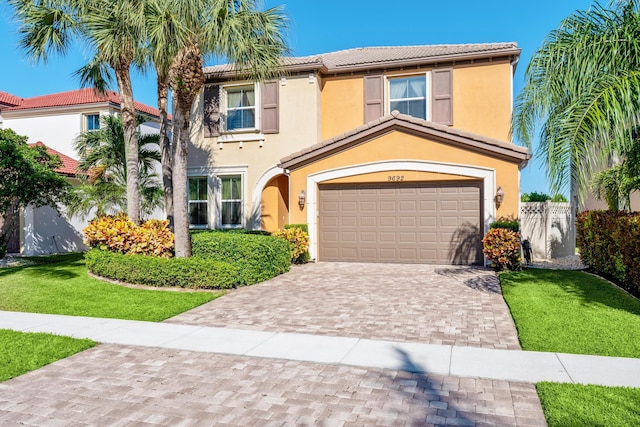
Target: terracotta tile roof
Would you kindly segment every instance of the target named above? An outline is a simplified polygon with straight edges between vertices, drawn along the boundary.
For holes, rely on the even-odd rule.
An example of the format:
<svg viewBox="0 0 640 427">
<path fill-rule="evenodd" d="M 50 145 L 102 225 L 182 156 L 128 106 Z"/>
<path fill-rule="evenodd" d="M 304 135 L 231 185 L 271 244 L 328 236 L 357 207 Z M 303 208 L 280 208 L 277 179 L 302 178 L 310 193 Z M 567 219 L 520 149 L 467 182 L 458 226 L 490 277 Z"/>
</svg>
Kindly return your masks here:
<svg viewBox="0 0 640 427">
<path fill-rule="evenodd" d="M 23 99 L 6 92 L 0 91 L 0 104 L 2 104 L 7 105 L 11 107 L 19 105 L 22 103 Z"/>
<path fill-rule="evenodd" d="M 62 166 L 55 171 L 61 174 L 70 176 L 74 176 L 76 175 L 79 163 L 78 161 L 52 148 L 47 147 L 43 142 L 39 141 L 33 144 L 29 144 L 29 146 L 44 146 L 48 154 L 58 156 L 62 162 Z"/>
<path fill-rule="evenodd" d="M 67 106 L 102 103 L 109 103 L 119 107 L 120 105 L 119 95 L 113 91 L 108 91 L 104 94 L 100 94 L 91 88 L 85 88 L 76 90 L 27 98 L 23 99 L 19 105 L 6 109 L 7 111 L 54 107 Z M 155 117 L 159 117 L 159 111 L 155 108 L 139 102 L 135 102 L 135 107 L 138 112 L 147 114 Z"/>
<path fill-rule="evenodd" d="M 379 68 L 415 64 L 425 64 L 437 62 L 503 55 L 519 55 L 520 50 L 515 42 L 507 42 L 505 43 L 456 44 L 372 47 L 357 48 L 303 57 L 285 57 L 282 61 L 283 69 L 288 70 L 297 68 L 314 69 L 322 69 L 329 73 L 354 70 L 355 69 Z M 232 64 L 204 67 L 205 74 L 221 74 L 232 73 L 234 69 Z"/>
<path fill-rule="evenodd" d="M 526 161 L 532 157 L 528 149 L 517 145 L 457 129 L 447 126 L 401 114 L 397 110 L 392 113 L 353 129 L 342 134 L 320 142 L 288 156 L 280 160 L 279 166 L 285 169 L 296 168 L 317 159 L 335 152 L 363 139 L 369 139 L 381 134 L 396 126 L 406 129 L 410 129 L 426 135 L 475 149 L 479 149 L 483 152 L 491 152 L 504 157 L 515 159 L 519 161 Z"/>
<path fill-rule="evenodd" d="M 320 56 L 314 55 L 315 56 L 295 57 L 282 57 L 281 62 L 283 67 L 288 70 L 297 68 L 312 69 L 319 69 L 323 67 L 323 64 Z M 210 74 L 216 74 L 233 73 L 235 70 L 234 64 L 223 64 L 203 68 L 205 75 Z"/>
<path fill-rule="evenodd" d="M 501 53 L 506 50 L 518 50 L 517 43 L 485 43 L 483 44 L 452 44 L 390 47 L 373 47 L 350 49 L 321 55 L 324 63 L 329 71 L 337 71 L 343 68 L 361 65 L 383 64 L 389 65 L 415 60 L 426 60 L 475 54 L 482 54 Z"/>
</svg>

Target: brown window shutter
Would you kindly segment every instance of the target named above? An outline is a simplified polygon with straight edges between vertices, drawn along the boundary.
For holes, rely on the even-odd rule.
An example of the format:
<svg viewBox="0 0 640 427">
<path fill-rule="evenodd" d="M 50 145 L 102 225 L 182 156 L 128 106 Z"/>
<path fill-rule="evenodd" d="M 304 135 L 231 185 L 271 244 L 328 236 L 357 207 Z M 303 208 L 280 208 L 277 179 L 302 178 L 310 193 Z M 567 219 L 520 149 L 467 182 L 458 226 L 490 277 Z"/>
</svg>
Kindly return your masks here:
<svg viewBox="0 0 640 427">
<path fill-rule="evenodd" d="M 367 123 L 382 117 L 384 113 L 383 86 L 383 75 L 371 75 L 364 77 L 364 122 Z"/>
<path fill-rule="evenodd" d="M 279 85 L 277 81 L 270 81 L 262 84 L 262 91 L 261 95 L 262 103 L 262 132 L 265 134 L 279 133 L 279 109 L 278 105 L 279 99 Z"/>
<path fill-rule="evenodd" d="M 452 106 L 453 96 L 453 86 L 452 81 L 453 69 L 449 68 L 447 69 L 434 69 L 432 73 L 432 121 L 438 123 L 449 125 L 453 125 L 453 110 Z"/>
<path fill-rule="evenodd" d="M 204 136 L 209 137 L 220 136 L 220 85 L 207 85 L 204 89 L 204 116 L 203 120 L 204 128 Z"/>
</svg>

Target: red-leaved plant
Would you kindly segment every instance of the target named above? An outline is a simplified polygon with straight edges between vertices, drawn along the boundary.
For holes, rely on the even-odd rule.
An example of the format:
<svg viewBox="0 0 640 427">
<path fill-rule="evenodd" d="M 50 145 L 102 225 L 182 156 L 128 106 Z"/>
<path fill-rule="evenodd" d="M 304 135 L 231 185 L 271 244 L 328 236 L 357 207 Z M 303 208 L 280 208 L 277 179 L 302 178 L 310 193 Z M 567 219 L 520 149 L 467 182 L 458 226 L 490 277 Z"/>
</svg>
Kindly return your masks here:
<svg viewBox="0 0 640 427">
<path fill-rule="evenodd" d="M 495 270 L 519 270 L 521 262 L 520 251 L 520 233 L 504 228 L 491 228 L 487 233 L 483 239 L 483 252 L 492 265 Z"/>
</svg>

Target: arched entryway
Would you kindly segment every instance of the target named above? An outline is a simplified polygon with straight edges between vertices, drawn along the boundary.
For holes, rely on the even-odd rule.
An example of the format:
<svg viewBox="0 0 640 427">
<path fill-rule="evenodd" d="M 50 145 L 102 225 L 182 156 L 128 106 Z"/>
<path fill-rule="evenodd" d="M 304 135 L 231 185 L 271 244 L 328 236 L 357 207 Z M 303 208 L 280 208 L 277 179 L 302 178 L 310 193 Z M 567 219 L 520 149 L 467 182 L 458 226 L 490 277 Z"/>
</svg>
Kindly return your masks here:
<svg viewBox="0 0 640 427">
<path fill-rule="evenodd" d="M 289 177 L 283 174 L 280 174 L 270 179 L 265 185 L 262 191 L 261 202 L 261 229 L 267 231 L 274 231 L 281 228 L 289 222 Z"/>
</svg>

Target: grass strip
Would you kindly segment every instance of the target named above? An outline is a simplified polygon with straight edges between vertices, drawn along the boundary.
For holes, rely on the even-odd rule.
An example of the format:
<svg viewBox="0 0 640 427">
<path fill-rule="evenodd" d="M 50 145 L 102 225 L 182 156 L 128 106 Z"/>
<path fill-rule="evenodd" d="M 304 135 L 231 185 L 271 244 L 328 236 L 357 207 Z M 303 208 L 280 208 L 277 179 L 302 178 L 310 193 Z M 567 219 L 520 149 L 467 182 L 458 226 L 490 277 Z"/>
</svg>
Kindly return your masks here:
<svg viewBox="0 0 640 427">
<path fill-rule="evenodd" d="M 224 292 L 172 292 L 130 288 L 108 283 L 88 277 L 85 263 L 82 253 L 52 258 L 32 259 L 38 265 L 0 269 L 0 310 L 96 317 L 151 321 L 162 321 L 221 296 Z"/>
<path fill-rule="evenodd" d="M 549 427 L 592 427 L 596 426 L 609 427 L 636 426 L 640 425 L 640 389 L 620 387 L 608 387 L 592 385 L 568 384 L 562 384 L 543 382 L 536 385 L 537 390 L 545 415 Z"/>
<path fill-rule="evenodd" d="M 42 333 L 25 333 L 0 329 L 0 382 L 13 378 L 79 352 L 95 346 L 93 341 L 86 339 L 79 339 Z"/>
<path fill-rule="evenodd" d="M 575 271 L 529 269 L 524 271 L 500 274 L 500 281 L 504 297 L 510 309 L 518 331 L 520 341 L 524 350 L 640 358 L 640 342 L 637 338 L 640 334 L 640 301 L 602 279 L 583 272 Z"/>
</svg>

